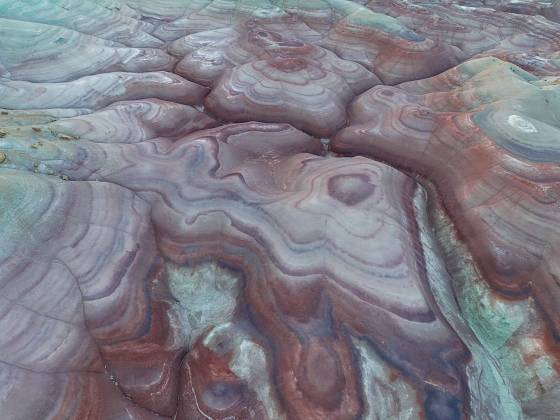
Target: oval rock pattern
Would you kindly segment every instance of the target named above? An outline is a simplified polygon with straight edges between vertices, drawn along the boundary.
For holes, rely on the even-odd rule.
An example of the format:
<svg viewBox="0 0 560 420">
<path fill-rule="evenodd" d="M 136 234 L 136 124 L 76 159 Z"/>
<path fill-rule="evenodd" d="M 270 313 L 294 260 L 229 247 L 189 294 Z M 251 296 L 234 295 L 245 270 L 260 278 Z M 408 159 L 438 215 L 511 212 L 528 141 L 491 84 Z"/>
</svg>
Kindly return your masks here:
<svg viewBox="0 0 560 420">
<path fill-rule="evenodd" d="M 258 0 L 0 0 L 0 420 L 201 419 L 278 420 L 415 419 L 551 419 L 560 417 L 560 11 L 558 2 L 488 0 L 423 2 L 392 0 Z"/>
</svg>

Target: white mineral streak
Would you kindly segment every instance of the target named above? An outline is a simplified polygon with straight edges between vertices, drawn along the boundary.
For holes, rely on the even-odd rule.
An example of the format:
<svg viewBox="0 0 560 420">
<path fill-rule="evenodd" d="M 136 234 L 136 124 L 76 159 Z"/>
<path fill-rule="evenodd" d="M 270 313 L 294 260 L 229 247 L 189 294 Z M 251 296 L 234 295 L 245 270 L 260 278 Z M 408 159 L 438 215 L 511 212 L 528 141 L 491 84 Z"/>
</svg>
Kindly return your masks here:
<svg viewBox="0 0 560 420">
<path fill-rule="evenodd" d="M 522 131 L 526 133 L 537 133 L 538 131 L 534 125 L 530 122 L 523 118 L 517 115 L 511 115 L 508 117 L 508 121 L 509 125 L 518 130 Z"/>
</svg>

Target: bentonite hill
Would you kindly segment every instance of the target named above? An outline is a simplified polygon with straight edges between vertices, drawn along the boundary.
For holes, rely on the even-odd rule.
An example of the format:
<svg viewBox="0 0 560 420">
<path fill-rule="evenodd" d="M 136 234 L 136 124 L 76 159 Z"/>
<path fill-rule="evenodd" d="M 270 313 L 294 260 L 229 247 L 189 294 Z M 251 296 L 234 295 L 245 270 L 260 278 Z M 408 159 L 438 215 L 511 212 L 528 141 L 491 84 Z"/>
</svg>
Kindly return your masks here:
<svg viewBox="0 0 560 420">
<path fill-rule="evenodd" d="M 343 420 L 560 419 L 560 1 L 478 0 L 450 1 L 362 0 L 0 0 L 0 420 Z"/>
</svg>

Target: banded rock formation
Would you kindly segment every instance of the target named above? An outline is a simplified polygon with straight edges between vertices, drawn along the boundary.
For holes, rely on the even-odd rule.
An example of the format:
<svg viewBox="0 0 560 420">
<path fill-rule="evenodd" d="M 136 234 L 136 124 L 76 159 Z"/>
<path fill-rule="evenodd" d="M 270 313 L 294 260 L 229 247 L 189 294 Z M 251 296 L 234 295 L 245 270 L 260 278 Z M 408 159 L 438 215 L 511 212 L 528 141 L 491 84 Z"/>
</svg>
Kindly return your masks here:
<svg viewBox="0 0 560 420">
<path fill-rule="evenodd" d="M 531 356 L 512 339 L 509 344 L 525 358 L 525 369 L 538 371 L 534 361 L 548 359 L 548 353 L 557 353 L 558 319 L 556 272 L 554 263 L 559 235 L 560 215 L 558 200 L 560 188 L 557 153 L 559 129 L 558 111 L 560 104 L 555 80 L 540 79 L 500 60 L 484 58 L 468 62 L 433 78 L 391 87 L 374 88 L 357 98 L 350 111 L 350 126 L 339 132 L 333 142 L 333 150 L 343 153 L 364 153 L 426 178 L 433 183 L 463 242 L 468 245 L 482 277 L 497 294 L 492 298 L 499 301 L 510 298 L 524 299 L 541 314 L 530 321 L 538 346 L 530 350 Z M 558 376 L 549 371 L 550 378 L 540 379 L 537 371 L 530 388 L 540 388 L 536 396 L 552 391 Z M 529 400 L 529 386 L 522 384 L 526 388 L 517 391 Z"/>
<path fill-rule="evenodd" d="M 560 114 L 557 3 L 480 1 L 433 2 L 318 0 L 313 2 L 226 0 L 0 0 L 0 327 L 0 414 L 2 419 L 255 419 L 547 419 L 559 417 L 558 286 L 560 253 L 559 162 Z"/>
</svg>

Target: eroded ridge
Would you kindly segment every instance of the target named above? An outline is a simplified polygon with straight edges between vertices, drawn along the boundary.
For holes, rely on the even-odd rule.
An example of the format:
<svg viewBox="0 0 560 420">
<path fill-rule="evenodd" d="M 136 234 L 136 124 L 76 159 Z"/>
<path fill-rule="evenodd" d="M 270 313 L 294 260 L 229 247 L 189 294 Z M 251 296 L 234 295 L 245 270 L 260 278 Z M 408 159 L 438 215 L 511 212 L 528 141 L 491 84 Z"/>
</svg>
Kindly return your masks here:
<svg viewBox="0 0 560 420">
<path fill-rule="evenodd" d="M 460 1 L 414 4 L 404 1 L 348 1 L 74 0 L 0 1 L 0 327 L 0 411 L 2 419 L 416 419 L 548 419 L 560 416 L 558 363 L 560 248 L 560 99 L 559 2 Z"/>
<path fill-rule="evenodd" d="M 508 299 L 525 301 L 528 306 L 517 314 L 518 320 L 505 319 L 506 325 L 513 321 L 518 329 L 507 332 L 500 342 L 513 348 L 510 357 L 523 359 L 528 375 L 527 382 L 514 387 L 524 399 L 554 390 L 557 379 L 554 367 L 558 336 L 557 269 L 560 182 L 557 151 L 558 126 L 558 89 L 554 79 L 539 79 L 510 64 L 487 58 L 468 62 L 433 78 L 392 87 L 373 88 L 361 96 L 352 104 L 350 126 L 339 132 L 332 143 L 333 150 L 345 153 L 365 153 L 427 178 L 436 186 L 444 207 L 453 221 L 463 242 L 467 244 L 477 264 L 480 275 L 496 294 L 491 295 L 495 305 L 510 305 Z M 480 333 L 486 340 L 494 340 L 499 326 L 496 319 L 486 319 L 477 328 L 491 328 Z M 464 306 L 478 303 L 467 301 L 477 296 L 465 296 Z M 484 317 L 491 317 L 491 310 L 484 309 Z M 524 342 L 529 336 L 532 343 L 528 349 Z M 535 361 L 549 366 L 543 371 Z M 526 313 L 537 310 L 539 315 Z M 535 391 L 543 385 L 544 391 Z"/>
</svg>

